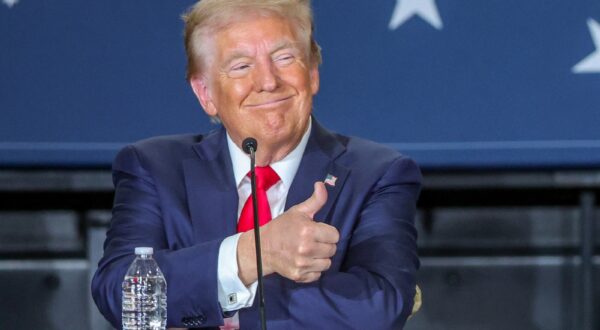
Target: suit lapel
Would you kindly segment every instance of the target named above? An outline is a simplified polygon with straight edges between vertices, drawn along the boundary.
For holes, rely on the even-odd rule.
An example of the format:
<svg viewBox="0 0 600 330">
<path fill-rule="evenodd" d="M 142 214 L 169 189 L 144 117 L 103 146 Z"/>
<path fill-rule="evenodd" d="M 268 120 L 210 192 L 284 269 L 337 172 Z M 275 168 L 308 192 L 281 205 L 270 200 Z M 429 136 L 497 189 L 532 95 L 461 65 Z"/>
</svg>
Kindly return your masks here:
<svg viewBox="0 0 600 330">
<path fill-rule="evenodd" d="M 315 181 L 324 181 L 329 174 L 336 178 L 334 185 L 326 184 L 328 195 L 327 202 L 315 216 L 316 221 L 327 221 L 330 209 L 335 202 L 341 190 L 350 171 L 349 169 L 336 163 L 335 159 L 345 151 L 344 145 L 331 133 L 322 127 L 313 118 L 311 134 L 298 170 L 290 188 L 286 202 L 286 210 L 293 206 L 302 202 L 312 195 Z"/>
<path fill-rule="evenodd" d="M 209 134 L 199 143 L 193 146 L 198 157 L 183 160 L 183 167 L 190 214 L 196 242 L 203 242 L 226 237 L 235 233 L 237 220 L 238 198 L 231 161 L 227 146 L 225 130 L 221 128 Z M 336 158 L 345 151 L 345 146 L 331 133 L 322 127 L 313 119 L 312 131 L 298 170 L 288 193 L 285 209 L 302 202 L 312 195 L 314 182 L 324 181 L 328 174 L 337 178 L 334 185 L 326 185 L 328 192 L 328 200 L 322 209 L 314 216 L 317 221 L 326 221 L 330 210 L 334 204 L 350 172 L 349 169 L 335 162 Z"/>
<path fill-rule="evenodd" d="M 189 209 L 191 217 L 195 241 L 202 242 L 223 238 L 236 232 L 238 197 L 230 158 L 226 141 L 225 129 L 221 128 L 209 134 L 199 143 L 193 146 L 198 157 L 185 160 L 183 166 Z"/>
</svg>

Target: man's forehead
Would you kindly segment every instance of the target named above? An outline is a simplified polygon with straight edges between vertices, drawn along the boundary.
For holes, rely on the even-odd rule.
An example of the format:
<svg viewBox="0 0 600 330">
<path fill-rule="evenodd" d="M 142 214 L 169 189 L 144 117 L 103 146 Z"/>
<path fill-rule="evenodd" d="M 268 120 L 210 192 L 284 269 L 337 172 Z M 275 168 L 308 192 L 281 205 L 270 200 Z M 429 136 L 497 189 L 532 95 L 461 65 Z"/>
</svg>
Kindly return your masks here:
<svg viewBox="0 0 600 330">
<path fill-rule="evenodd" d="M 288 49 L 296 53 L 301 57 L 308 57 L 310 47 L 304 39 L 298 27 L 291 20 L 277 16 L 258 16 L 250 15 L 240 19 L 235 22 L 221 26 L 214 30 L 203 30 L 205 40 L 203 50 L 206 67 L 222 68 L 236 59 L 257 56 L 258 52 L 269 54 Z"/>
<path fill-rule="evenodd" d="M 218 44 L 232 44 L 236 43 L 252 45 L 268 41 L 271 43 L 294 42 L 298 37 L 297 32 L 297 28 L 291 20 L 275 16 L 273 17 L 259 17 L 250 16 L 241 19 L 235 22 L 222 27 L 214 31 L 211 35 L 216 39 Z"/>
</svg>

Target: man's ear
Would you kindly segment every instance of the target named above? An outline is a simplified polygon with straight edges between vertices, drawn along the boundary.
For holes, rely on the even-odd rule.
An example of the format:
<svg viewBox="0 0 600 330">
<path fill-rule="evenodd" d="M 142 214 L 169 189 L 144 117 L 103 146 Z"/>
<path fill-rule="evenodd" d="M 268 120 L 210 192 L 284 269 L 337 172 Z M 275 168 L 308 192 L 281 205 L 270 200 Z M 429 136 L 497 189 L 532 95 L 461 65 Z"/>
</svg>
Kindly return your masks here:
<svg viewBox="0 0 600 330">
<path fill-rule="evenodd" d="M 311 89 L 312 95 L 316 95 L 319 89 L 320 83 L 320 78 L 319 74 L 318 65 L 313 65 L 313 66 L 310 70 L 310 79 Z"/>
<path fill-rule="evenodd" d="M 190 80 L 190 84 L 195 95 L 206 113 L 210 116 L 217 116 L 217 110 L 212 100 L 208 86 L 204 77 L 200 76 L 193 76 Z"/>
</svg>

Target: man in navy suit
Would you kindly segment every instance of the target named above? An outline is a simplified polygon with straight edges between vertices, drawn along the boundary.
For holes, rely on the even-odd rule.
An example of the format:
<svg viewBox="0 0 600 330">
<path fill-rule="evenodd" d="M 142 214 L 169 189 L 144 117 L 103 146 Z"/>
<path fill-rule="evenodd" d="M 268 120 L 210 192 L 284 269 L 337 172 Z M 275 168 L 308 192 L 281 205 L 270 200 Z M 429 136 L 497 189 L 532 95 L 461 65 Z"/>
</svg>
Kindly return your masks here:
<svg viewBox="0 0 600 330">
<path fill-rule="evenodd" d="M 308 0 L 202 0 L 184 16 L 189 81 L 205 112 L 222 123 L 221 127 L 205 135 L 186 135 L 152 138 L 126 147 L 116 157 L 113 167 L 115 194 L 113 217 L 105 244 L 105 250 L 92 284 L 94 298 L 101 312 L 116 328 L 121 326 L 121 283 L 137 246 L 152 246 L 168 285 L 168 327 L 217 328 L 225 324 L 244 329 L 259 329 L 256 293 L 257 276 L 253 228 L 244 228 L 250 199 L 249 160 L 240 147 L 245 137 L 254 137 L 259 142 L 255 162 L 267 178 L 257 199 L 259 211 L 268 222 L 261 227 L 266 313 L 269 329 L 397 329 L 403 326 L 412 308 L 415 291 L 415 274 L 419 264 L 416 250 L 415 209 L 422 176 L 414 162 L 393 150 L 368 141 L 336 134 L 325 129 L 312 117 L 312 99 L 319 89 L 320 49 L 313 38 L 312 14 Z"/>
</svg>

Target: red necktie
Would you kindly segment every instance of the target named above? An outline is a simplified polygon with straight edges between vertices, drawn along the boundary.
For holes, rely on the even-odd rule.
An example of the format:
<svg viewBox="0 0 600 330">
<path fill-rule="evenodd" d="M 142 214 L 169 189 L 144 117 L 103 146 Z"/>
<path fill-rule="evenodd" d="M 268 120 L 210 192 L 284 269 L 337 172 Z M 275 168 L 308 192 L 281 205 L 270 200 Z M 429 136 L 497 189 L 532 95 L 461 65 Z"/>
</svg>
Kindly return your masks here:
<svg viewBox="0 0 600 330">
<path fill-rule="evenodd" d="M 271 187 L 280 180 L 280 179 L 276 172 L 269 166 L 263 167 L 255 167 L 257 205 L 258 209 L 259 225 L 262 226 L 272 219 L 270 208 L 266 192 Z M 253 213 L 253 200 L 252 195 L 250 195 L 244 205 L 240 215 L 237 228 L 237 232 L 244 232 L 254 228 Z M 251 176 L 249 172 L 247 176 Z"/>
</svg>

